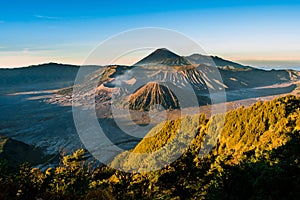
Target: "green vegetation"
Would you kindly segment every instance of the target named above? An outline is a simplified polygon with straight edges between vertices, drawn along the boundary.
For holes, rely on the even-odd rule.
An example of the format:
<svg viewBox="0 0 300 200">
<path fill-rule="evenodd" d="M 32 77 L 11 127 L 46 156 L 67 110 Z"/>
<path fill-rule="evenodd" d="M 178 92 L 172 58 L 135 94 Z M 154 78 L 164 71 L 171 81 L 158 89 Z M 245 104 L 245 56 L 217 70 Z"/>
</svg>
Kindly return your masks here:
<svg viewBox="0 0 300 200">
<path fill-rule="evenodd" d="M 104 166 L 93 169 L 85 161 L 85 150 L 79 150 L 70 155 L 63 157 L 60 166 L 54 169 L 49 169 L 44 172 L 38 169 L 32 168 L 27 164 L 22 165 L 18 173 L 10 173 L 5 162 L 0 159 L 0 199 L 300 199 L 300 97 L 287 96 L 268 102 L 259 102 L 248 108 L 242 108 L 226 113 L 224 129 L 220 129 L 222 124 L 217 121 L 224 116 L 218 115 L 207 120 L 204 115 L 200 115 L 167 122 L 156 127 L 131 151 L 137 153 L 146 152 L 150 154 L 166 146 L 169 142 L 182 135 L 189 135 L 194 136 L 191 140 L 191 144 L 179 159 L 160 170 L 147 173 L 127 173 L 115 170 Z M 206 156 L 199 156 L 203 145 L 213 144 L 217 141 L 213 149 Z M 220 138 L 213 134 L 217 130 L 221 131 Z M 128 161 L 127 166 L 137 161 L 133 159 Z M 117 157 L 113 164 L 119 163 Z M 180 123 L 183 128 L 179 132 Z M 187 134 L 183 134 L 186 130 Z"/>
</svg>

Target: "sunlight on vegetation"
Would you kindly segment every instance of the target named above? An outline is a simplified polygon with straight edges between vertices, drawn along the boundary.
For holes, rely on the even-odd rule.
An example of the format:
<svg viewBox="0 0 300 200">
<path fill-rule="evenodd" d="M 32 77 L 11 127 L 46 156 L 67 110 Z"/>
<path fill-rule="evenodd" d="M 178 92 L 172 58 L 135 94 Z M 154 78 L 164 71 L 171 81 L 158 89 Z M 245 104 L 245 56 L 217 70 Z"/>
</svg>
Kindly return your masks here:
<svg viewBox="0 0 300 200">
<path fill-rule="evenodd" d="M 200 120 L 197 126 L 190 126 L 184 131 L 196 131 L 196 135 L 188 149 L 178 160 L 160 170 L 148 173 L 127 173 L 115 170 L 105 166 L 94 168 L 86 161 L 86 152 L 82 149 L 76 151 L 71 155 L 67 155 L 62 157 L 60 166 L 43 171 L 32 167 L 28 164 L 21 165 L 18 172 L 9 171 L 5 160 L 0 159 L 0 199 L 145 199 L 300 199 L 300 193 L 300 97 L 288 96 L 266 102 L 258 102 L 248 108 L 240 108 L 227 113 L 224 128 L 213 149 L 208 155 L 201 157 L 199 153 L 205 137 L 210 129 L 211 119 L 207 120 L 203 114 L 188 118 L 169 121 L 156 127 L 149 133 L 150 137 L 143 139 L 132 152 L 152 152 L 161 148 L 181 132 L 177 132 L 181 121 L 189 121 L 192 125 L 194 120 Z"/>
</svg>

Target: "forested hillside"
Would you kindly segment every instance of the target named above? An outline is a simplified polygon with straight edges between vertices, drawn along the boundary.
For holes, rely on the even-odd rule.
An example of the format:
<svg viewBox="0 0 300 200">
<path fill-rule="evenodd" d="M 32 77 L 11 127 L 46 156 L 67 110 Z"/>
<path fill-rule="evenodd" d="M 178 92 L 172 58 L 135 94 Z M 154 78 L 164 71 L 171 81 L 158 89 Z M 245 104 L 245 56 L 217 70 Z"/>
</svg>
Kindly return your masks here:
<svg viewBox="0 0 300 200">
<path fill-rule="evenodd" d="M 149 132 L 148 136 L 141 141 L 132 152 L 139 153 L 147 152 L 149 155 L 166 145 L 184 131 L 189 131 L 194 136 L 189 147 L 179 159 L 160 170 L 147 173 L 127 173 L 103 166 L 93 169 L 85 161 L 85 150 L 78 150 L 73 154 L 62 158 L 61 166 L 54 169 L 49 169 L 44 172 L 23 164 L 18 172 L 12 172 L 6 167 L 5 162 L 1 160 L 0 171 L 0 199 L 34 199 L 38 198 L 45 199 L 189 199 L 300 199 L 300 97 L 286 96 L 267 102 L 259 102 L 248 108 L 241 108 L 229 112 L 224 116 L 220 115 L 207 119 L 203 114 L 167 122 L 159 125 Z M 210 140 L 204 144 L 215 144 L 212 150 L 202 156 L 203 143 L 209 135 Z M 137 167 L 141 163 L 132 156 L 124 165 L 128 167 Z M 121 158 L 125 158 L 129 154 L 123 153 L 112 162 L 112 166 L 118 166 Z M 175 131 L 183 124 L 191 121 L 191 125 L 181 131 Z M 224 128 L 218 122 L 221 117 L 225 117 Z M 221 130 L 221 136 L 210 134 L 217 130 Z"/>
</svg>

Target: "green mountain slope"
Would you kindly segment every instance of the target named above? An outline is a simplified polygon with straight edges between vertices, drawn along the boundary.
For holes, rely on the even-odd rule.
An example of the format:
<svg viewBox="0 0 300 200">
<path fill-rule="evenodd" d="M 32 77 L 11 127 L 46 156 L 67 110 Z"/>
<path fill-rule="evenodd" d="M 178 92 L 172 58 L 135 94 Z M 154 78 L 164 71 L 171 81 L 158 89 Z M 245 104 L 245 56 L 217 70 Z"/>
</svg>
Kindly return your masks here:
<svg viewBox="0 0 300 200">
<path fill-rule="evenodd" d="M 269 102 L 259 102 L 248 108 L 242 108 L 228 112 L 223 118 L 222 115 L 213 117 L 208 120 L 202 115 L 194 116 L 192 121 L 198 118 L 199 122 L 196 127 L 187 122 L 189 117 L 161 123 L 150 131 L 146 137 L 131 151 L 135 153 L 149 153 L 148 157 L 143 157 L 146 161 L 153 153 L 169 143 L 175 137 L 185 131 L 196 132 L 196 136 L 192 143 L 191 149 L 198 154 L 203 145 L 203 141 L 206 139 L 205 145 L 213 145 L 218 141 L 213 153 L 223 155 L 232 155 L 232 162 L 237 163 L 243 158 L 244 153 L 266 150 L 271 150 L 283 145 L 290 140 L 289 134 L 300 127 L 300 99 L 293 96 L 289 96 L 284 98 L 280 98 Z M 133 156 L 126 158 L 127 154 L 126 151 L 123 155 L 119 155 L 111 164 L 119 166 L 118 160 L 128 160 L 125 166 L 137 168 L 146 164 L 153 165 L 153 163 L 146 163 Z M 220 135 L 216 134 L 215 130 L 219 130 Z"/>
<path fill-rule="evenodd" d="M 160 170 L 144 173 L 128 173 L 103 166 L 91 171 L 90 165 L 84 165 L 84 150 L 78 150 L 72 155 L 63 157 L 61 165 L 54 169 L 49 169 L 44 172 L 38 169 L 32 169 L 26 166 L 21 168 L 20 173 L 13 175 L 7 175 L 0 163 L 0 199 L 16 199 L 17 195 L 21 199 L 39 198 L 46 199 L 198 199 L 300 199 L 300 97 L 286 96 L 267 102 L 259 102 L 248 108 L 241 108 L 229 112 L 223 115 L 218 115 L 208 119 L 203 115 L 187 116 L 180 119 L 164 122 L 153 128 L 143 140 L 133 149 L 130 153 L 146 153 L 150 155 L 163 148 L 176 139 L 185 142 L 190 141 L 189 145 L 178 145 L 163 149 L 173 151 L 182 148 L 182 155 L 170 164 L 166 163 Z M 128 152 L 116 157 L 112 164 L 116 167 L 121 164 L 128 168 L 141 167 L 151 160 L 139 160 L 138 156 L 129 156 Z M 211 145 L 212 149 L 207 149 L 207 154 L 203 154 L 203 147 Z M 169 158 L 155 159 L 160 162 Z M 220 132 L 220 136 L 214 134 Z M 221 119 L 225 119 L 224 124 Z"/>
</svg>

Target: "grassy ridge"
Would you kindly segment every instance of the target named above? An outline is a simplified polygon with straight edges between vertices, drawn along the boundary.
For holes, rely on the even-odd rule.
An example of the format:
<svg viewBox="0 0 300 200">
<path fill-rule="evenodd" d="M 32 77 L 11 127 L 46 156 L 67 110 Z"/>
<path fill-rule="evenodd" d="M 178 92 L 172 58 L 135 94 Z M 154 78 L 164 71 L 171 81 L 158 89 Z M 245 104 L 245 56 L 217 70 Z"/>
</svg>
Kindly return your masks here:
<svg viewBox="0 0 300 200">
<path fill-rule="evenodd" d="M 19 173 L 13 175 L 6 172 L 5 167 L 1 166 L 0 184 L 1 198 L 8 199 L 20 198 L 25 199 L 39 198 L 46 199 L 300 199 L 300 191 L 300 97 L 288 96 L 265 102 L 259 102 L 248 108 L 241 108 L 229 112 L 224 116 L 219 115 L 206 120 L 204 115 L 198 115 L 160 124 L 151 131 L 132 152 L 152 154 L 168 145 L 172 141 L 177 138 L 192 135 L 187 141 L 191 141 L 189 147 L 182 146 L 185 150 L 179 159 L 157 171 L 146 173 L 127 173 L 102 166 L 92 171 L 84 162 L 84 150 L 77 151 L 72 155 L 63 157 L 61 167 L 42 172 L 38 169 L 33 169 L 25 165 L 22 166 Z M 215 144 L 210 152 L 204 156 L 199 156 L 204 145 Z M 134 156 L 126 163 L 129 167 L 134 164 L 140 166 Z M 218 123 L 221 117 L 225 117 L 225 123 Z M 213 133 L 221 131 L 220 136 Z M 180 131 L 179 127 L 184 127 Z"/>
</svg>

